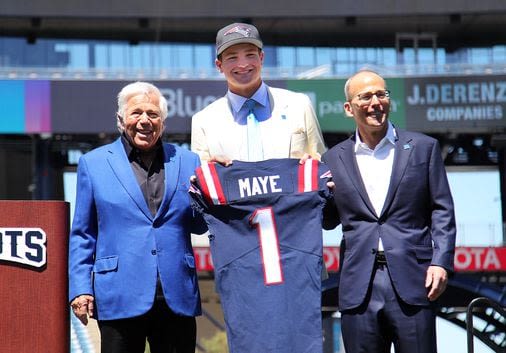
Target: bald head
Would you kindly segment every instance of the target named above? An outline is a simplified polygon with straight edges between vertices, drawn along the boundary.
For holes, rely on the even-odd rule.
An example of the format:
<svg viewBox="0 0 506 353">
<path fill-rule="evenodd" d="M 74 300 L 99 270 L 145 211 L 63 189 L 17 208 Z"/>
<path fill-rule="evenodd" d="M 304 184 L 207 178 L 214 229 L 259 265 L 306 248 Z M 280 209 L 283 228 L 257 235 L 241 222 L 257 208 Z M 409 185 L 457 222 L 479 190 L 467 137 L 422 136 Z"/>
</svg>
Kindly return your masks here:
<svg viewBox="0 0 506 353">
<path fill-rule="evenodd" d="M 345 97 L 347 101 L 351 100 L 356 94 L 360 92 L 362 88 L 368 86 L 372 82 L 377 82 L 379 81 L 383 83 L 384 88 L 386 88 L 386 83 L 382 77 L 377 73 L 373 71 L 369 70 L 361 70 L 350 77 L 346 82 L 344 88 Z"/>
</svg>

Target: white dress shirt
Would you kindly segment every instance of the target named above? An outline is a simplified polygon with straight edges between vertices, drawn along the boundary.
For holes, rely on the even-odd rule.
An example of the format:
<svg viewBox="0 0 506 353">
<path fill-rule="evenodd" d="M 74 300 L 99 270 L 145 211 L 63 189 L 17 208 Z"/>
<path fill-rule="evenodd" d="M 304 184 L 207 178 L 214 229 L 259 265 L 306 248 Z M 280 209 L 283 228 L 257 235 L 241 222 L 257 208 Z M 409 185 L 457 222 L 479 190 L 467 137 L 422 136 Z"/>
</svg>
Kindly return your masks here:
<svg viewBox="0 0 506 353">
<path fill-rule="evenodd" d="M 260 124 L 270 117 L 270 106 L 267 87 L 263 81 L 261 85 L 258 89 L 249 99 L 234 93 L 229 90 L 227 93 L 227 99 L 229 100 L 234 120 L 240 127 L 241 133 L 248 142 L 242 152 L 240 159 L 246 161 L 254 161 L 263 160 L 263 145 L 269 143 L 268 139 L 262 136 Z M 250 115 L 252 108 L 255 119 L 254 125 L 249 123 L 247 117 Z M 246 104 L 249 100 L 255 102 L 253 106 Z M 250 152 L 251 147 L 256 145 L 256 150 Z M 255 142 L 251 143 L 251 136 L 255 136 Z M 250 131 L 254 126 L 254 132 Z"/>
<path fill-rule="evenodd" d="M 357 129 L 356 133 L 355 154 L 361 177 L 369 198 L 374 208 L 376 215 L 379 217 L 383 208 L 390 182 L 394 157 L 396 134 L 395 129 L 392 124 L 388 121 L 388 129 L 385 136 L 372 151 L 366 144 L 361 141 L 358 131 Z M 383 250 L 383 245 L 380 238 L 378 250 Z"/>
</svg>

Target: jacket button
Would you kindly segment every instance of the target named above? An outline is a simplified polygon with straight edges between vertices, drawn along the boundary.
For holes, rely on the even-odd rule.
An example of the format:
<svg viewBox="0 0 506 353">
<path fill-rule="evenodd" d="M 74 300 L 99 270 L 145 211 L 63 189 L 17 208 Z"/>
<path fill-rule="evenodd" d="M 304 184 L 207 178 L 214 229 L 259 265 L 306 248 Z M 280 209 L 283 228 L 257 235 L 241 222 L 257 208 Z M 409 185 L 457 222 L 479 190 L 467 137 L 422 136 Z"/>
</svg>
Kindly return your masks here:
<svg viewBox="0 0 506 353">
<path fill-rule="evenodd" d="M 371 249 L 371 253 L 373 254 L 376 254 L 377 250 L 376 252 L 376 249 Z"/>
<path fill-rule="evenodd" d="M 156 250 L 152 250 L 151 253 L 152 255 L 156 255 L 157 251 Z"/>
</svg>

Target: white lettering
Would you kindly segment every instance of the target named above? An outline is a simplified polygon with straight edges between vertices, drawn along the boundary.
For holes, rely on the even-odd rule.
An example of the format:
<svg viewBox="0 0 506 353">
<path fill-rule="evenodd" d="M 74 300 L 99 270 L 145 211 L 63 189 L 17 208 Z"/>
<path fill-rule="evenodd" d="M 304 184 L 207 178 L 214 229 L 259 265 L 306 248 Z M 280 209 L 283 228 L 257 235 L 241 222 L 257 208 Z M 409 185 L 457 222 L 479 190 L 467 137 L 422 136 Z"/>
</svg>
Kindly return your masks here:
<svg viewBox="0 0 506 353">
<path fill-rule="evenodd" d="M 470 268 L 472 261 L 472 257 L 470 253 L 468 252 L 466 248 L 456 248 L 455 251 L 455 261 L 454 265 L 456 270 L 464 270 Z"/>
<path fill-rule="evenodd" d="M 421 101 L 420 96 L 420 88 L 418 84 L 414 84 L 412 88 L 412 95 L 407 97 L 407 100 L 408 104 L 412 105 L 423 104 Z"/>
<path fill-rule="evenodd" d="M 453 103 L 452 90 L 452 85 L 450 84 L 442 84 L 441 87 L 441 103 L 445 104 L 449 104 Z"/>
<path fill-rule="evenodd" d="M 480 99 L 479 88 L 480 88 L 478 83 L 470 83 L 468 86 L 468 101 L 471 103 L 480 103 Z"/>
<path fill-rule="evenodd" d="M 258 179 L 260 183 L 262 186 L 262 193 L 264 193 L 264 194 L 268 192 L 267 186 L 268 180 L 269 182 L 269 177 L 267 176 L 263 176 L 265 177 L 258 177 Z"/>
<path fill-rule="evenodd" d="M 270 179 L 270 184 L 271 192 L 274 193 L 282 192 L 282 189 L 277 187 L 277 179 L 281 178 L 280 177 L 279 175 L 273 175 L 275 176 L 270 176 L 269 181 Z"/>
<path fill-rule="evenodd" d="M 426 94 L 427 104 L 437 104 L 439 101 L 439 90 L 437 85 L 435 84 L 428 84 L 426 87 Z"/>
<path fill-rule="evenodd" d="M 498 82 L 497 85 L 497 91 L 496 102 L 506 102 L 506 82 Z"/>
<path fill-rule="evenodd" d="M 489 248 L 485 255 L 485 258 L 483 262 L 483 268 L 486 269 L 501 269 L 501 265 L 498 257 L 497 254 L 494 249 L 490 248 Z"/>
<path fill-rule="evenodd" d="M 485 82 L 453 83 L 429 83 L 422 87 L 418 84 L 413 84 L 411 95 L 406 97 L 408 105 L 433 105 L 442 104 L 446 105 L 457 104 L 474 104 L 497 103 L 502 103 L 506 102 L 506 82 L 502 81 L 498 82 L 493 82 L 487 81 Z"/>
<path fill-rule="evenodd" d="M 488 270 L 488 271 L 501 269 L 501 263 L 497 253 L 494 248 L 468 248 L 464 247 L 460 248 L 455 248 L 455 270 L 464 270 L 481 271 Z"/>
<path fill-rule="evenodd" d="M 481 85 L 481 102 L 495 102 L 495 88 L 493 83 L 491 82 L 483 82 Z"/>
<path fill-rule="evenodd" d="M 46 234 L 41 228 L 0 228 L 0 260 L 17 263 L 39 268 L 46 264 L 46 255 L 47 251 L 46 246 Z"/>
<path fill-rule="evenodd" d="M 454 103 L 466 103 L 467 99 L 466 98 L 466 86 L 463 84 L 455 84 L 454 87 Z"/>
<path fill-rule="evenodd" d="M 247 196 L 251 196 L 251 193 L 250 180 L 247 178 L 243 179 L 240 179 L 238 180 L 240 195 L 241 198 L 245 197 L 245 192 Z"/>
<path fill-rule="evenodd" d="M 207 264 L 207 258 L 209 255 L 209 248 L 201 247 L 195 247 L 193 248 L 195 255 L 195 259 L 197 260 L 196 265 L 197 269 L 205 269 L 208 267 Z"/>
<path fill-rule="evenodd" d="M 168 118 L 173 118 L 177 116 L 185 118 L 190 118 L 192 115 L 201 110 L 218 98 L 214 96 L 186 95 L 182 88 L 173 89 L 169 88 L 162 88 L 160 90 L 166 99 L 168 108 Z"/>
<path fill-rule="evenodd" d="M 495 106 L 494 112 L 495 112 L 494 114 L 498 120 L 503 118 L 503 113 L 502 106 L 496 105 L 498 106 Z"/>
<path fill-rule="evenodd" d="M 253 177 L 255 178 L 252 178 L 252 196 L 260 194 L 262 194 L 262 193 L 258 179 L 258 178 Z"/>
<path fill-rule="evenodd" d="M 339 114 L 343 113 L 343 102 L 339 101 L 323 101 L 318 104 L 319 117 L 323 117 L 329 114 Z"/>
<path fill-rule="evenodd" d="M 481 257 L 482 255 L 485 251 L 485 249 L 481 248 L 471 248 L 469 250 L 471 254 L 474 259 L 476 269 L 477 268 L 482 268 Z"/>
<path fill-rule="evenodd" d="M 475 105 L 473 106 L 464 106 L 442 107 L 432 107 L 427 109 L 426 117 L 427 121 L 434 122 L 453 121 L 466 120 L 470 121 L 485 120 L 499 120 L 503 118 L 503 110 L 501 105 Z"/>
<path fill-rule="evenodd" d="M 338 247 L 324 247 L 323 252 L 323 256 L 326 268 L 330 271 L 337 271 L 339 268 L 339 260 L 340 256 Z"/>
<path fill-rule="evenodd" d="M 238 184 L 240 196 L 241 198 L 271 193 L 278 193 L 283 191 L 281 187 L 278 187 L 277 180 L 281 177 L 278 175 L 271 175 L 269 176 L 262 176 L 240 179 L 238 179 Z"/>
</svg>

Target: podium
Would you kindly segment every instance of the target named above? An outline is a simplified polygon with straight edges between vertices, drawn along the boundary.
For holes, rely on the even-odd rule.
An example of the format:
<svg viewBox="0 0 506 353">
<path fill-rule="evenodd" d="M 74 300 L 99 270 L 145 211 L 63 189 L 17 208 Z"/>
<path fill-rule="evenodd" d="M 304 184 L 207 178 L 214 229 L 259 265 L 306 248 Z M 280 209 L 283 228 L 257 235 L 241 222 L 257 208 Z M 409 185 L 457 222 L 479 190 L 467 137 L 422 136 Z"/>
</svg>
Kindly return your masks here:
<svg viewBox="0 0 506 353">
<path fill-rule="evenodd" d="M 61 201 L 0 201 L 0 351 L 6 353 L 66 353 L 70 351 L 69 319 L 67 261 L 68 255 L 69 215 L 69 203 Z"/>
</svg>

